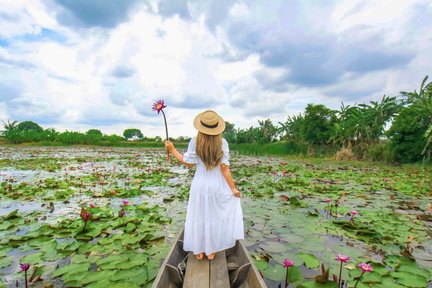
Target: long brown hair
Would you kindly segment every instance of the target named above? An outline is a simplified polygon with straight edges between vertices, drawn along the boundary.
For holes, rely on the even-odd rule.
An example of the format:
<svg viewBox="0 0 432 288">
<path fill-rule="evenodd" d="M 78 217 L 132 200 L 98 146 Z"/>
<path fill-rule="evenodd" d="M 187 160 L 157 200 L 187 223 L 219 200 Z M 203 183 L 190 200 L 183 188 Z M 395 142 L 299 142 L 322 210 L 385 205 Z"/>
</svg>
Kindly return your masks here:
<svg viewBox="0 0 432 288">
<path fill-rule="evenodd" d="M 221 158 L 222 160 L 223 152 L 221 148 L 222 143 L 222 139 L 221 134 L 215 135 L 209 135 L 199 132 L 196 138 L 196 153 L 204 163 L 207 169 L 212 169 L 218 166 Z"/>
</svg>

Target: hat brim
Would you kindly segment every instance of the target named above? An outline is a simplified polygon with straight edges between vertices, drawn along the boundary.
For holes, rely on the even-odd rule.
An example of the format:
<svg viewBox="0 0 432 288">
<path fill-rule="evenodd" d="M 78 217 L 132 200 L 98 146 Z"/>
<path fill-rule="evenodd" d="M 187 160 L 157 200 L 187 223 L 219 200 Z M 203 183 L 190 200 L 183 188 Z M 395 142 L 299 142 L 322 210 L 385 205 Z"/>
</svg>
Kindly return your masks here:
<svg viewBox="0 0 432 288">
<path fill-rule="evenodd" d="M 196 129 L 204 134 L 211 135 L 217 135 L 222 133 L 225 129 L 225 122 L 218 114 L 218 126 L 214 128 L 210 128 L 206 127 L 201 124 L 201 115 L 208 111 L 204 111 L 196 116 L 194 120 L 194 126 Z"/>
</svg>

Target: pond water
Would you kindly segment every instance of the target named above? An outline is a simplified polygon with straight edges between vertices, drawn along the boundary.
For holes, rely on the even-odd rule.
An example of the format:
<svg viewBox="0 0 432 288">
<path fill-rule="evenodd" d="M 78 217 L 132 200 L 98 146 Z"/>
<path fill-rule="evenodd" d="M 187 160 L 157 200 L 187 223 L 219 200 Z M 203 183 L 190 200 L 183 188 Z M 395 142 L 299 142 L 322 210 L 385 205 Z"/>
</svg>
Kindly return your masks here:
<svg viewBox="0 0 432 288">
<path fill-rule="evenodd" d="M 24 273 L 19 270 L 19 263 L 29 262 L 33 287 L 48 285 L 55 287 L 114 287 L 121 284 L 130 287 L 150 287 L 161 262 L 184 223 L 189 186 L 194 172 L 174 163 L 167 163 L 164 151 L 155 149 L 87 147 L 21 147 L 3 146 L 0 150 L 0 286 L 15 287 L 16 281 L 23 287 Z M 345 254 L 351 258 L 342 271 L 343 287 L 353 287 L 361 271 L 355 266 L 362 262 L 372 264 L 374 271 L 363 276 L 358 287 L 432 287 L 432 200 L 432 170 L 419 166 L 397 167 L 359 163 L 336 162 L 328 160 L 297 160 L 272 157 L 246 157 L 233 153 L 231 167 L 234 178 L 243 194 L 242 203 L 245 227 L 245 244 L 269 288 L 283 285 L 286 271 L 282 264 L 284 259 L 291 259 L 296 263 L 289 270 L 290 287 L 338 287 L 332 280 L 334 275 L 339 276 L 340 263 L 335 260 L 336 254 Z M 321 275 L 320 264 L 330 269 L 327 284 L 319 284 L 314 280 Z M 80 216 L 83 212 L 92 215 L 87 222 Z"/>
</svg>

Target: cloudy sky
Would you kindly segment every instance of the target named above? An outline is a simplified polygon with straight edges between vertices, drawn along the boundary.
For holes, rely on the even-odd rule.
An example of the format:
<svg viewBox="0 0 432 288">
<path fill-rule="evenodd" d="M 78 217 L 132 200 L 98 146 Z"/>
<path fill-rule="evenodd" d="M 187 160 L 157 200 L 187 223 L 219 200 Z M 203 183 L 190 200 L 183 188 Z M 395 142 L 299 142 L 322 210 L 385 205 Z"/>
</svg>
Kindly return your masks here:
<svg viewBox="0 0 432 288">
<path fill-rule="evenodd" d="M 139 128 L 148 136 L 163 136 L 163 118 L 150 109 L 156 99 L 165 99 L 168 106 L 166 110 L 171 136 L 191 136 L 196 133 L 191 124 L 195 115 L 205 109 L 214 109 L 226 119 L 242 129 L 257 124 L 257 120 L 269 118 L 276 123 L 302 111 L 307 103 L 320 103 L 335 109 L 339 108 L 342 100 L 345 104 L 362 103 L 380 99 L 384 95 L 398 95 L 399 90 L 416 90 L 424 76 L 432 73 L 432 0 L 329 0 L 315 1 L 303 0 L 239 1 L 217 0 L 213 1 L 191 0 L 30 0 L 0 0 L 0 120 L 35 121 L 45 128 L 53 127 L 61 131 L 68 130 L 85 131 L 90 128 L 97 128 L 108 134 L 113 133 L 121 134 L 125 128 Z"/>
</svg>

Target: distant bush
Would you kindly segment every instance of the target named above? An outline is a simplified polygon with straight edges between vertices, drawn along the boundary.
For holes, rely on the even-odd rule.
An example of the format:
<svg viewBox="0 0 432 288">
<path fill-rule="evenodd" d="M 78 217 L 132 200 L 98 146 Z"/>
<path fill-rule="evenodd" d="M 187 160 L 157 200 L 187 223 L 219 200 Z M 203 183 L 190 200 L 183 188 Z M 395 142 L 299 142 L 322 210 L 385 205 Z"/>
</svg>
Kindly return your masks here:
<svg viewBox="0 0 432 288">
<path fill-rule="evenodd" d="M 367 159 L 373 161 L 394 162 L 395 158 L 389 141 L 383 141 L 379 143 L 368 147 L 367 155 Z"/>
</svg>

